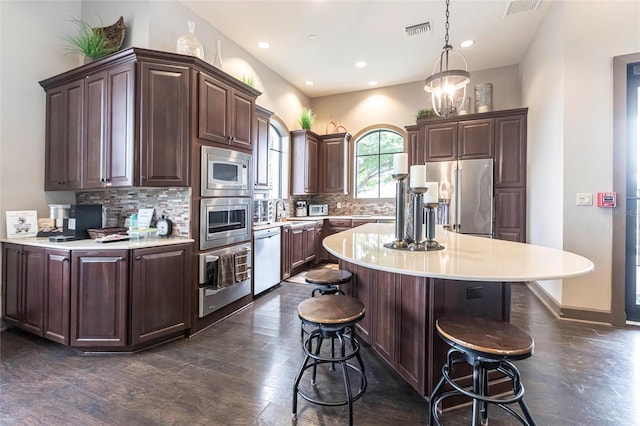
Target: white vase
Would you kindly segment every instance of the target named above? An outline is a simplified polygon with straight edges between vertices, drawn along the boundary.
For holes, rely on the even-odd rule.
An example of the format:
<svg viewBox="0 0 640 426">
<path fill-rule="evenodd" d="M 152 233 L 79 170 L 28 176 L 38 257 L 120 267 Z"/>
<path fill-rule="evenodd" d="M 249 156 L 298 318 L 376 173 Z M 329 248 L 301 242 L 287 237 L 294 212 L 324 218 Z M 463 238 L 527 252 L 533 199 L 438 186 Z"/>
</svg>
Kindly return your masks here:
<svg viewBox="0 0 640 426">
<path fill-rule="evenodd" d="M 177 43 L 177 53 L 182 54 L 191 55 L 203 60 L 205 59 L 204 54 L 204 49 L 202 44 L 196 37 L 194 33 L 195 31 L 195 21 L 188 21 L 188 26 L 189 32 L 186 34 L 178 38 Z"/>
<path fill-rule="evenodd" d="M 216 40 L 216 51 L 213 63 L 214 66 L 222 71 L 223 67 L 221 53 L 221 42 L 220 40 Z"/>
</svg>

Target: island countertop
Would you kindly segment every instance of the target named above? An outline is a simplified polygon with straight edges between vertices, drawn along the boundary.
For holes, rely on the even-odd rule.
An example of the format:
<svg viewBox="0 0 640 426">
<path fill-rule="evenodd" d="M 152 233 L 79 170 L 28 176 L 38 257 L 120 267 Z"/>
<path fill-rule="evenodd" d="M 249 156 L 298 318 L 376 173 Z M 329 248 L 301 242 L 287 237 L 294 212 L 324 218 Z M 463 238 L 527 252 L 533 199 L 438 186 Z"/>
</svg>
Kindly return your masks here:
<svg viewBox="0 0 640 426">
<path fill-rule="evenodd" d="M 125 250 L 156 247 L 187 243 L 193 243 L 195 239 L 174 237 L 166 238 L 146 238 L 138 240 L 134 239 L 114 242 L 103 243 L 99 243 L 91 239 L 74 240 L 63 242 L 53 242 L 49 241 L 48 237 L 29 237 L 25 238 L 8 238 L 0 239 L 0 242 L 56 249 L 69 250 Z"/>
<path fill-rule="evenodd" d="M 415 276 L 462 280 L 517 282 L 566 278 L 582 275 L 593 271 L 594 265 L 589 259 L 567 251 L 534 245 L 479 237 L 451 232 L 436 226 L 436 240 L 445 247 L 444 250 L 415 252 L 385 248 L 384 244 L 394 241 L 395 224 L 380 224 L 370 223 L 326 237 L 323 241 L 323 245 L 327 250 L 338 258 L 354 264 L 377 270 Z"/>
</svg>

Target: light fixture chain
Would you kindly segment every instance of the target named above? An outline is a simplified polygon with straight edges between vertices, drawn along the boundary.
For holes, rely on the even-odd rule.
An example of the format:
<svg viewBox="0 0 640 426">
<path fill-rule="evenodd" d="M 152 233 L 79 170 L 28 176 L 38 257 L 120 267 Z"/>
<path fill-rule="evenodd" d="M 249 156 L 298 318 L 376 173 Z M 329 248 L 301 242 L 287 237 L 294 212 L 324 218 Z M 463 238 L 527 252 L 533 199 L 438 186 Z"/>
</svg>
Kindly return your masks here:
<svg viewBox="0 0 640 426">
<path fill-rule="evenodd" d="M 446 29 L 445 36 L 445 46 L 448 46 L 449 44 L 449 4 L 450 4 L 449 0 L 446 0 L 446 12 L 445 17 L 446 15 L 445 31 Z"/>
</svg>

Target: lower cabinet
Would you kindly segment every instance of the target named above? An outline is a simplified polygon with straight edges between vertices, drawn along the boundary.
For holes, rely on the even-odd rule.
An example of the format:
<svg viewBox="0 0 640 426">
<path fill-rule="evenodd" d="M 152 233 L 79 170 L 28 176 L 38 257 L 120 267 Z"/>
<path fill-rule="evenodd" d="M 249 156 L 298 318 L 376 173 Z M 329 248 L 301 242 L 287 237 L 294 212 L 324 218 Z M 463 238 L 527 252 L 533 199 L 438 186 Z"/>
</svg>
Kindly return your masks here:
<svg viewBox="0 0 640 426">
<path fill-rule="evenodd" d="M 306 264 L 315 260 L 318 236 L 318 232 L 316 222 L 300 225 L 284 225 L 281 229 L 281 262 L 282 280 L 283 280 L 300 271 Z"/>
<path fill-rule="evenodd" d="M 184 278 L 189 276 L 189 246 L 170 246 L 135 250 L 132 252 L 131 297 L 131 342 L 134 347 L 140 344 L 155 341 L 164 337 L 187 329 L 190 316 L 190 297 L 189 286 L 184 284 L 191 281 Z"/>
<path fill-rule="evenodd" d="M 130 351 L 178 335 L 190 327 L 190 274 L 191 244 L 180 244 L 133 250 L 67 250 L 3 243 L 2 281 L 3 320 L 33 334 L 83 350 Z"/>
</svg>

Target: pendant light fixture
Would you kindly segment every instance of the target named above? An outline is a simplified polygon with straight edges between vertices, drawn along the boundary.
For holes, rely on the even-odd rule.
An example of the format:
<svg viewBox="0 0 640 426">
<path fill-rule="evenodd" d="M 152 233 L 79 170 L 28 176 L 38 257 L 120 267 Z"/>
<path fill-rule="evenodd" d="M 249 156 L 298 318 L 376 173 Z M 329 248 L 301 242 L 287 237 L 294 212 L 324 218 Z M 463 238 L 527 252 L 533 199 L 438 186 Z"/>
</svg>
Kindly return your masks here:
<svg viewBox="0 0 640 426">
<path fill-rule="evenodd" d="M 424 89 L 432 95 L 432 105 L 435 112 L 438 116 L 447 117 L 456 113 L 461 107 L 466 97 L 466 86 L 470 81 L 470 73 L 469 73 L 466 60 L 462 54 L 453 50 L 453 48 L 449 43 L 449 0 L 446 0 L 445 44 L 441 53 L 435 64 L 431 75 L 425 81 Z M 463 65 L 465 69 L 458 69 L 452 68 L 457 65 Z"/>
</svg>

